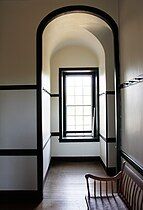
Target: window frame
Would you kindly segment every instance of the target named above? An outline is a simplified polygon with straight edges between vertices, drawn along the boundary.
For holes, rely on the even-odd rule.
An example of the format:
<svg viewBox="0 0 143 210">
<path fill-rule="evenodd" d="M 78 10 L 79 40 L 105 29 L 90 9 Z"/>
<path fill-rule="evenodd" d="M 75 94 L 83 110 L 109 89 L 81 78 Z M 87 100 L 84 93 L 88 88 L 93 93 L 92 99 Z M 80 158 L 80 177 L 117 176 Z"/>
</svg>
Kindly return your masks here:
<svg viewBox="0 0 143 210">
<path fill-rule="evenodd" d="M 59 141 L 62 142 L 90 142 L 99 141 L 99 74 L 98 67 L 90 67 L 78 68 L 74 67 L 76 68 L 60 68 L 59 71 Z M 78 131 L 80 132 L 74 131 L 70 131 L 70 132 L 66 130 L 66 83 L 66 76 L 69 75 L 91 75 L 92 77 L 92 96 L 91 94 L 92 100 L 92 117 L 93 115 L 93 107 L 96 107 L 96 113 L 95 124 L 96 128 L 94 128 L 95 132 L 93 136 L 67 136 L 67 133 L 91 133 L 92 135 L 92 130 L 84 132 L 85 131 Z"/>
</svg>

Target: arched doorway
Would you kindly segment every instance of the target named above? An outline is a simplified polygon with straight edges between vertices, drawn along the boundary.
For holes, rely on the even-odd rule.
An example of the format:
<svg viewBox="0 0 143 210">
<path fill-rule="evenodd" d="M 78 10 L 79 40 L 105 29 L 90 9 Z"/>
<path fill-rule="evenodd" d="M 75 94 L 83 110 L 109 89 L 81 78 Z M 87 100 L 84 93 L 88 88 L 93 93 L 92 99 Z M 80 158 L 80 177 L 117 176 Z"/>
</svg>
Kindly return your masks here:
<svg viewBox="0 0 143 210">
<path fill-rule="evenodd" d="M 43 167 L 41 163 L 43 162 L 43 157 L 42 130 L 42 93 L 41 95 L 42 87 L 42 76 L 41 78 L 42 72 L 42 35 L 44 30 L 49 23 L 58 17 L 73 13 L 84 13 L 92 15 L 102 19 L 104 21 L 108 24 L 112 31 L 114 40 L 114 57 L 115 69 L 114 74 L 115 80 L 114 78 L 115 96 L 115 105 L 116 103 L 115 112 L 115 119 L 116 135 L 117 147 L 117 151 L 119 151 L 119 147 L 120 143 L 119 144 L 120 135 L 119 131 L 120 125 L 119 117 L 120 111 L 120 91 L 118 87 L 119 87 L 120 76 L 119 71 L 119 52 L 118 33 L 118 29 L 117 25 L 113 19 L 106 13 L 96 8 L 91 7 L 87 6 L 68 6 L 56 10 L 47 15 L 41 22 L 37 30 L 37 87 L 38 85 L 37 93 L 37 104 L 38 114 L 37 118 L 38 126 L 37 124 L 38 134 L 38 138 L 37 142 L 38 150 L 38 190 L 40 194 L 40 195 L 42 199 L 43 183 Z M 117 152 L 117 158 L 118 168 L 120 167 L 120 163 L 119 152 Z"/>
</svg>

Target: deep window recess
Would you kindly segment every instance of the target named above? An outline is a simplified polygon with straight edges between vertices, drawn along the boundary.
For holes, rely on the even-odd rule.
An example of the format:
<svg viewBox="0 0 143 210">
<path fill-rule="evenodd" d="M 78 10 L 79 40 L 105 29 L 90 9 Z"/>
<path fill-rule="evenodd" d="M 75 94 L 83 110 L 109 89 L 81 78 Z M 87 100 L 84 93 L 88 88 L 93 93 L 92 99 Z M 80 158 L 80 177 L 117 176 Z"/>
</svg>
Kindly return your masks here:
<svg viewBox="0 0 143 210">
<path fill-rule="evenodd" d="M 59 105 L 60 121 L 60 141 L 68 142 L 71 141 L 77 142 L 80 141 L 98 141 L 98 115 L 99 117 L 98 110 L 98 68 L 77 68 L 73 69 L 60 69 L 59 76 L 60 101 Z"/>
</svg>

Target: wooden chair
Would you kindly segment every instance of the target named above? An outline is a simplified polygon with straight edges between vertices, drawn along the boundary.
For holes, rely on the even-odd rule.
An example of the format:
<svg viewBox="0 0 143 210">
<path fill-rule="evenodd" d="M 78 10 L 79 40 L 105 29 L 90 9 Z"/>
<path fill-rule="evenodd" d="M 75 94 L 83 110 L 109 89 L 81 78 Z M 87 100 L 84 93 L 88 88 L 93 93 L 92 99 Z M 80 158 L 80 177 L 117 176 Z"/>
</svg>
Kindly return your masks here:
<svg viewBox="0 0 143 210">
<path fill-rule="evenodd" d="M 122 166 L 122 169 L 116 176 L 112 177 L 101 177 L 95 176 L 91 174 L 86 174 L 85 177 L 86 179 L 88 196 L 85 197 L 87 205 L 88 210 L 111 210 L 109 209 L 116 210 L 122 210 L 126 209 L 139 210 L 143 210 L 143 180 L 125 164 L 125 161 Z"/>
</svg>

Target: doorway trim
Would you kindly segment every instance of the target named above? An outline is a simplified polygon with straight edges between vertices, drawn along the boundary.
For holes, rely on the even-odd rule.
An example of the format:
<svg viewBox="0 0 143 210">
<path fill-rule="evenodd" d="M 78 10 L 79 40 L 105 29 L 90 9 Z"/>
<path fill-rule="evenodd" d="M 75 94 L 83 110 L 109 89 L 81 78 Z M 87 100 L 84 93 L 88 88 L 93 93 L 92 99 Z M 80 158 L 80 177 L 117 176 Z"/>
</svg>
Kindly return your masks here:
<svg viewBox="0 0 143 210">
<path fill-rule="evenodd" d="M 110 15 L 109 15 L 105 12 L 97 8 L 92 7 L 88 6 L 78 5 L 75 5 L 71 6 L 66 6 L 55 10 L 49 13 L 40 23 L 37 29 L 36 40 L 36 67 L 37 73 L 36 71 L 37 93 L 37 147 L 38 153 L 37 157 L 38 177 L 38 190 L 40 198 L 42 201 L 43 193 L 43 156 L 42 135 L 42 35 L 44 30 L 49 23 L 58 17 L 62 16 L 63 15 L 74 13 L 84 13 L 92 15 L 100 18 L 107 23 L 110 27 L 112 31 L 114 39 L 114 55 L 115 65 L 114 76 L 115 98 L 115 123 L 116 133 L 115 133 L 117 144 L 117 170 L 120 170 L 121 161 L 120 154 L 120 110 L 121 112 L 120 105 L 120 87 L 119 89 L 120 81 L 120 73 L 119 52 L 118 27 L 116 23 Z"/>
</svg>

